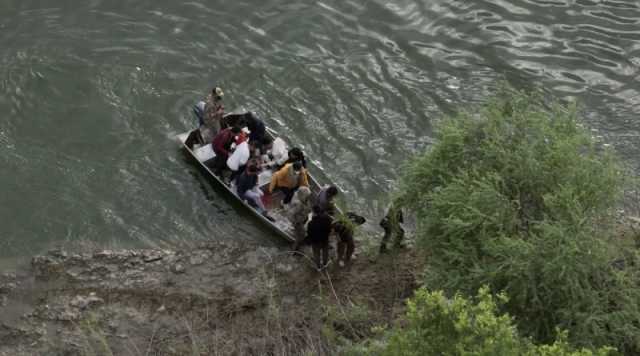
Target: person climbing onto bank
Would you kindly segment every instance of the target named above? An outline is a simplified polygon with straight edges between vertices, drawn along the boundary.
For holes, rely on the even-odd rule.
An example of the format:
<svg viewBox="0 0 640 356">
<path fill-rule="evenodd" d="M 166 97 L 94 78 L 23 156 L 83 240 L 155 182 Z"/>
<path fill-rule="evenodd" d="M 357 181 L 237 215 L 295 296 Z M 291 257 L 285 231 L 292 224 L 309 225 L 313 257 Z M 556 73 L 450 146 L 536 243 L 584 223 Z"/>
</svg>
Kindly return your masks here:
<svg viewBox="0 0 640 356">
<path fill-rule="evenodd" d="M 324 211 L 330 216 L 334 216 L 337 209 L 334 201 L 339 192 L 338 188 L 333 185 L 329 185 L 320 190 L 316 197 L 315 204 L 319 210 Z"/>
<path fill-rule="evenodd" d="M 295 251 L 300 251 L 306 237 L 305 224 L 308 220 L 308 216 L 312 211 L 312 194 L 310 189 L 305 186 L 301 186 L 295 193 L 293 197 L 288 211 L 287 211 L 290 221 L 293 226 L 295 239 L 294 248 Z"/>
<path fill-rule="evenodd" d="M 359 215 L 352 212 L 348 212 L 344 215 L 341 215 L 333 221 L 333 230 L 337 238 L 337 260 L 340 267 L 344 267 L 345 265 L 349 265 L 352 259 L 355 259 L 355 242 L 354 235 L 356 227 L 365 223 L 366 219 Z"/>
<path fill-rule="evenodd" d="M 270 185 L 269 186 L 269 192 L 272 193 L 276 190 L 281 190 L 284 194 L 283 204 L 289 204 L 296 190 L 300 187 L 304 186 L 309 187 L 307 172 L 302 166 L 301 162 L 296 162 L 287 164 L 278 171 L 272 176 Z"/>
<path fill-rule="evenodd" d="M 319 210 L 317 206 L 314 206 L 312 219 L 307 226 L 307 237 L 312 247 L 314 261 L 317 269 L 320 270 L 326 268 L 329 263 L 329 257 L 328 253 L 329 247 L 329 237 L 332 231 L 332 218 L 324 211 Z"/>
<path fill-rule="evenodd" d="M 396 200 L 391 203 L 385 216 L 380 222 L 380 226 L 384 229 L 384 235 L 381 242 L 380 249 L 380 253 L 387 253 L 387 244 L 393 235 L 395 236 L 394 243 L 394 248 L 403 247 L 402 242 L 405 232 L 401 225 L 404 221 L 402 209 L 399 202 Z"/>
</svg>

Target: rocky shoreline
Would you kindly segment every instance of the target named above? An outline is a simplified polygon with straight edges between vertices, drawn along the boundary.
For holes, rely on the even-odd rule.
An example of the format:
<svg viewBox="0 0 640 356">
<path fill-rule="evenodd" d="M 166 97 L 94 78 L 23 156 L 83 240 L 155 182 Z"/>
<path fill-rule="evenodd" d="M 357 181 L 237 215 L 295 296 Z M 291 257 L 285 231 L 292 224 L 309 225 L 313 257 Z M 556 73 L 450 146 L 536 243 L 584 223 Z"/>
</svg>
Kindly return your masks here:
<svg viewBox="0 0 640 356">
<path fill-rule="evenodd" d="M 418 282 L 415 251 L 405 250 L 384 256 L 361 256 L 350 268 L 342 269 L 334 266 L 324 273 L 315 272 L 305 257 L 294 257 L 285 250 L 228 243 L 212 243 L 183 251 L 161 250 L 103 250 L 92 253 L 74 254 L 56 250 L 32 259 L 31 268 L 23 273 L 5 273 L 0 276 L 0 355 L 98 355 L 269 354 L 296 354 L 307 351 L 317 354 L 330 354 L 336 336 L 354 340 L 366 336 L 373 325 L 391 323 L 404 307 L 404 299 L 411 295 Z M 334 331 L 334 336 L 326 335 L 327 326 Z"/>
</svg>

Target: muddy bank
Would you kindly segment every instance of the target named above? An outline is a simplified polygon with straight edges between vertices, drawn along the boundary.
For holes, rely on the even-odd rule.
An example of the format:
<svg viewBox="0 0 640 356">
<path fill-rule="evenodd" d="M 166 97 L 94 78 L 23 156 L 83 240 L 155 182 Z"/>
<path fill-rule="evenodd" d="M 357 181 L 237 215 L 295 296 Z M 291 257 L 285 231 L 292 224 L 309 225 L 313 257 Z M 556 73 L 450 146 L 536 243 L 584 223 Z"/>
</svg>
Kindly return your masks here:
<svg viewBox="0 0 640 356">
<path fill-rule="evenodd" d="M 305 257 L 294 257 L 282 249 L 249 247 L 227 243 L 214 243 L 183 251 L 157 250 L 104 250 L 89 254 L 69 254 L 60 250 L 32 258 L 31 269 L 22 273 L 5 273 L 0 276 L 0 355 L 181 355 L 185 354 L 228 355 L 300 354 L 307 351 L 316 354 L 332 354 L 339 339 L 357 340 L 370 334 L 373 326 L 391 323 L 403 309 L 405 298 L 411 295 L 420 277 L 414 275 L 419 260 L 410 249 L 381 256 L 363 254 L 348 268 L 331 267 L 324 273 L 316 272 Z"/>
</svg>

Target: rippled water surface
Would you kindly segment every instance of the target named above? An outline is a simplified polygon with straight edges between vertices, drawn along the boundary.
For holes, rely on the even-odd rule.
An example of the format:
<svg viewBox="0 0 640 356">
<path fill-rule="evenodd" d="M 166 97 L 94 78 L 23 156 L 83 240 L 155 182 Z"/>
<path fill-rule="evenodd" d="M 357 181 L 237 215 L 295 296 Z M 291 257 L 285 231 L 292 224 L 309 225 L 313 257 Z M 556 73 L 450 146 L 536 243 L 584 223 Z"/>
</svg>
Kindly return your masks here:
<svg viewBox="0 0 640 356">
<path fill-rule="evenodd" d="M 536 84 L 563 98 L 578 98 L 583 104 L 586 122 L 595 134 L 616 147 L 626 162 L 636 169 L 640 164 L 640 3 L 636 0 L 595 0 L 335 1 L 138 1 L 110 0 L 65 1 L 1 0 L 0 9 L 0 257 L 25 256 L 60 243 L 90 242 L 99 246 L 160 246 L 213 239 L 243 239 L 249 242 L 269 243 L 260 226 L 251 222 L 203 178 L 179 149 L 171 137 L 194 126 L 189 106 L 216 83 L 225 89 L 226 107 L 258 110 L 275 129 L 303 147 L 314 162 L 313 172 L 323 181 L 334 181 L 345 190 L 350 206 L 373 220 L 380 215 L 384 199 L 397 176 L 397 163 L 432 143 L 431 119 L 483 100 L 502 76 L 519 88 Z"/>
</svg>

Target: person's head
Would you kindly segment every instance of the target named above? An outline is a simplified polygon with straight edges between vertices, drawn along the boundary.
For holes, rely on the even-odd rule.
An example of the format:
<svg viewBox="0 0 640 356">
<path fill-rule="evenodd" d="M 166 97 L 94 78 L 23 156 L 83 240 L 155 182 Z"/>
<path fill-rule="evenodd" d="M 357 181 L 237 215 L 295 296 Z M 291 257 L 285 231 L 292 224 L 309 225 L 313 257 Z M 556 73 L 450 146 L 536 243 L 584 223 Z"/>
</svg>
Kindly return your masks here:
<svg viewBox="0 0 640 356">
<path fill-rule="evenodd" d="M 247 164 L 246 170 L 248 174 L 253 175 L 258 173 L 258 167 L 256 162 L 254 161 L 256 160 L 250 160 Z"/>
<path fill-rule="evenodd" d="M 304 157 L 302 152 L 300 148 L 296 147 L 294 147 L 288 151 L 288 158 L 294 161 L 302 160 Z"/>
<path fill-rule="evenodd" d="M 332 185 L 327 188 L 327 198 L 332 198 L 338 195 L 339 191 L 337 187 L 333 185 Z"/>
<path fill-rule="evenodd" d="M 311 195 L 311 189 L 305 186 L 301 186 L 295 193 L 300 201 L 304 203 L 305 203 L 310 200 Z"/>
<path fill-rule="evenodd" d="M 273 147 L 273 139 L 270 137 L 266 136 L 262 138 L 261 143 L 262 148 L 263 152 L 265 152 L 269 150 Z"/>
<path fill-rule="evenodd" d="M 301 172 L 302 168 L 302 166 L 301 162 L 297 161 L 292 164 L 293 171 L 297 173 Z"/>
<path fill-rule="evenodd" d="M 248 124 L 253 123 L 257 118 L 256 114 L 254 112 L 248 111 L 243 116 L 243 121 Z"/>
<path fill-rule="evenodd" d="M 317 216 L 324 215 L 326 214 L 325 210 L 320 207 L 321 206 L 315 205 L 312 207 L 312 211 L 313 215 Z"/>
<path fill-rule="evenodd" d="M 220 99 L 221 101 L 224 95 L 224 94 L 223 90 L 219 87 L 217 87 L 217 86 L 213 88 L 211 94 L 214 99 L 219 101 Z"/>
</svg>

